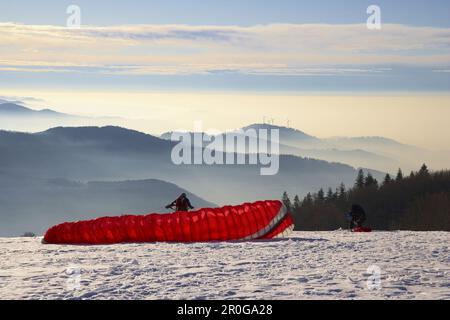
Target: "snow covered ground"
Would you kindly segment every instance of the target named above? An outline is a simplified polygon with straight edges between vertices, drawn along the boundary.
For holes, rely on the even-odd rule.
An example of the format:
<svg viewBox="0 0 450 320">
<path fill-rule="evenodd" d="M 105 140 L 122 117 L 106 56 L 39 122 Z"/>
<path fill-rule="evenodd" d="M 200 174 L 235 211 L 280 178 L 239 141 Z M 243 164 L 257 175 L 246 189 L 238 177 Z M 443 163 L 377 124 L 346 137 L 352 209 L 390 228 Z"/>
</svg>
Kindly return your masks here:
<svg viewBox="0 0 450 320">
<path fill-rule="evenodd" d="M 296 232 L 288 240 L 240 243 L 156 244 L 138 244 L 103 246 L 57 246 L 40 244 L 40 238 L 0 238 L 0 299 L 367 299 L 450 299 L 450 233 L 428 232 L 377 232 L 369 234 L 352 234 L 342 231 L 330 232 Z"/>
</svg>

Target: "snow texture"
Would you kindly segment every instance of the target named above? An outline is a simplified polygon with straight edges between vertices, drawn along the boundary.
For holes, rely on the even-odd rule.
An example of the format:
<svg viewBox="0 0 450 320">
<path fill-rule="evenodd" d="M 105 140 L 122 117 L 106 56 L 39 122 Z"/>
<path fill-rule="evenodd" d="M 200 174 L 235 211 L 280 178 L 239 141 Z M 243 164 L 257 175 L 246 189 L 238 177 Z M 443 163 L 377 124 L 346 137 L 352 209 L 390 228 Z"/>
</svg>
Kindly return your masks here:
<svg viewBox="0 0 450 320">
<path fill-rule="evenodd" d="M 113 245 L 109 246 L 57 246 L 40 244 L 41 238 L 0 238 L 0 299 L 450 299 L 450 233 L 438 232 L 378 232 L 363 234 L 354 234 L 344 231 L 329 232 L 295 232 L 290 238 L 266 241 L 222 243 L 169 244 L 165 243 Z"/>
</svg>

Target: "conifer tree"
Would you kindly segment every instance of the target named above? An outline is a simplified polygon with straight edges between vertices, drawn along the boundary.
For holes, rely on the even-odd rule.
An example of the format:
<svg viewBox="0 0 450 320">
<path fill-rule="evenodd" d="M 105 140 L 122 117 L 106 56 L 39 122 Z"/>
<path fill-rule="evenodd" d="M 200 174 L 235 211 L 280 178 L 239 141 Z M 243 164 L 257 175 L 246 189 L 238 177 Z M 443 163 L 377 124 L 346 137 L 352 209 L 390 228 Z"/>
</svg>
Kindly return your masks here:
<svg viewBox="0 0 450 320">
<path fill-rule="evenodd" d="M 294 197 L 293 210 L 296 211 L 301 207 L 301 203 L 298 195 L 297 195 Z"/>
<path fill-rule="evenodd" d="M 388 184 L 392 183 L 392 179 L 390 175 L 391 174 L 386 174 L 386 175 L 383 182 L 383 186 L 390 185 Z"/>
<path fill-rule="evenodd" d="M 317 199 L 320 203 L 321 202 L 325 200 L 325 194 L 323 189 L 322 188 L 318 191 L 317 195 Z"/>
<path fill-rule="evenodd" d="M 361 169 L 359 169 L 355 184 L 355 188 L 357 189 L 361 189 L 364 188 L 365 182 L 364 171 Z"/>
<path fill-rule="evenodd" d="M 303 204 L 303 205 L 308 206 L 312 205 L 313 203 L 313 197 L 309 191 L 304 199 Z"/>
<path fill-rule="evenodd" d="M 327 192 L 326 199 L 326 200 L 331 201 L 333 200 L 333 194 L 334 196 L 332 188 L 330 187 Z"/>
<path fill-rule="evenodd" d="M 339 187 L 339 189 L 338 198 L 341 199 L 341 200 L 346 198 L 346 188 L 344 183 L 341 183 Z"/>
<path fill-rule="evenodd" d="M 403 173 L 401 169 L 399 169 L 396 177 L 396 181 L 398 182 L 402 180 L 403 180 Z"/>
<path fill-rule="evenodd" d="M 373 174 L 369 173 L 368 174 L 364 181 L 364 186 L 366 187 L 375 186 L 373 185 L 377 184 L 376 179 L 371 175 Z"/>
<path fill-rule="evenodd" d="M 429 171 L 427 166 L 425 165 L 427 164 L 423 164 L 420 170 L 419 171 L 419 175 L 422 176 L 427 176 L 429 175 Z"/>
<path fill-rule="evenodd" d="M 292 205 L 291 201 L 287 192 L 286 191 L 283 193 L 282 200 L 283 204 L 289 209 L 287 210 L 291 210 L 292 209 Z"/>
</svg>

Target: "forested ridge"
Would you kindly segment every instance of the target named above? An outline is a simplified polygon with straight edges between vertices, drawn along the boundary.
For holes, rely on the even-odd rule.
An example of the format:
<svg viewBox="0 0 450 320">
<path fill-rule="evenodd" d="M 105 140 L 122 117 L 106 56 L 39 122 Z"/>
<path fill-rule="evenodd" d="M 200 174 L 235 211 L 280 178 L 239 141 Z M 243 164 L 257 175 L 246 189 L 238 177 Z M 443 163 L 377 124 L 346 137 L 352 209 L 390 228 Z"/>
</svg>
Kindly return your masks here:
<svg viewBox="0 0 450 320">
<path fill-rule="evenodd" d="M 335 190 L 331 189 L 325 190 L 321 189 L 314 193 L 308 193 L 302 200 L 296 195 L 292 200 L 286 192 L 283 195 L 283 201 L 290 209 L 295 218 L 296 230 L 321 230 L 325 231 L 348 227 L 348 222 L 346 218 L 346 214 L 353 204 L 359 204 L 364 208 L 367 214 L 366 225 L 377 230 L 446 231 L 450 231 L 450 171 L 446 170 L 435 172 L 430 172 L 425 164 L 419 171 L 411 173 L 406 177 L 400 169 L 395 177 L 387 174 L 382 182 L 377 181 L 370 173 L 365 176 L 363 169 L 359 171 L 353 186 L 349 189 L 343 184 Z"/>
</svg>

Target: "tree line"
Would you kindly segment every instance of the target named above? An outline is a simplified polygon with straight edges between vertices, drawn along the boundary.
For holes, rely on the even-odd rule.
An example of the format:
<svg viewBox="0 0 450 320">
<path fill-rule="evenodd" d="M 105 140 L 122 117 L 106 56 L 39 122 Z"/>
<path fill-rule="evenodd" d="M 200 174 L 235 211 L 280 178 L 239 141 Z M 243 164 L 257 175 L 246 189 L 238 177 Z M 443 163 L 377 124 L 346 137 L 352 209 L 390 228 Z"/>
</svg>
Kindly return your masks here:
<svg viewBox="0 0 450 320">
<path fill-rule="evenodd" d="M 296 230 L 330 231 L 348 227 L 348 222 L 346 218 L 346 214 L 353 204 L 359 204 L 364 208 L 367 214 L 366 225 L 377 230 L 446 231 L 450 231 L 450 170 L 445 170 L 434 172 L 430 172 L 425 164 L 416 172 L 411 172 L 409 176 L 405 176 L 400 168 L 395 178 L 388 173 L 381 183 L 369 173 L 365 175 L 363 170 L 359 170 L 354 185 L 347 189 L 343 183 L 336 189 L 320 190 L 314 193 L 308 193 L 302 200 L 296 195 L 292 201 L 286 191 L 283 195 L 282 199 L 284 203 L 290 210 L 294 217 Z"/>
</svg>

